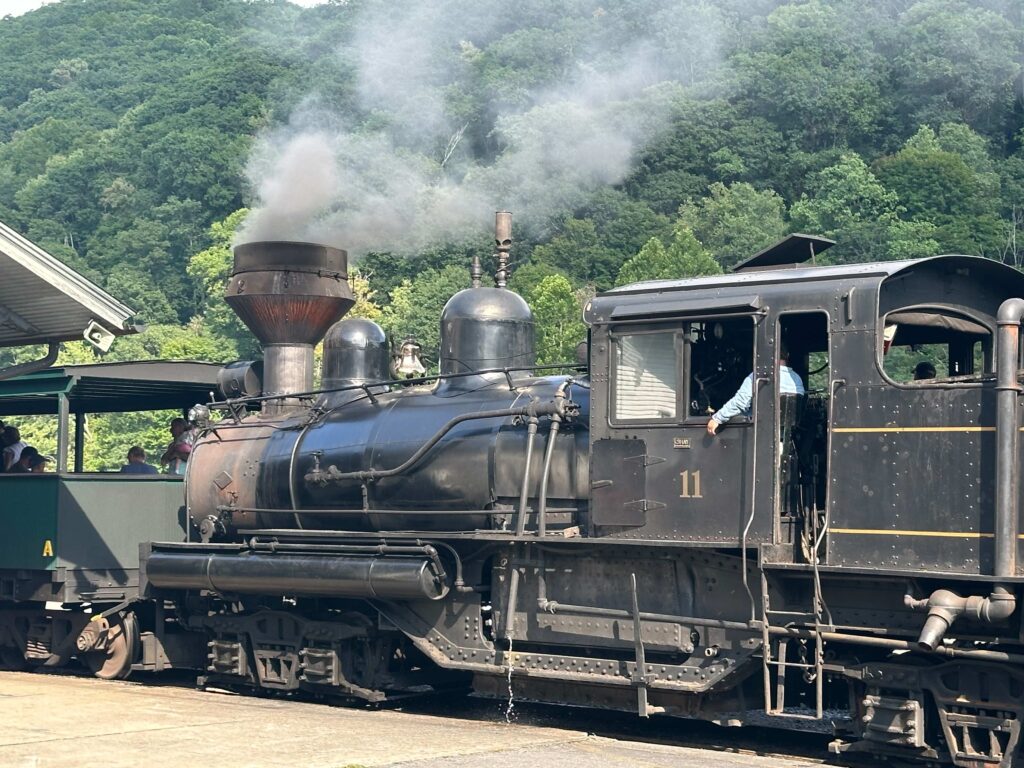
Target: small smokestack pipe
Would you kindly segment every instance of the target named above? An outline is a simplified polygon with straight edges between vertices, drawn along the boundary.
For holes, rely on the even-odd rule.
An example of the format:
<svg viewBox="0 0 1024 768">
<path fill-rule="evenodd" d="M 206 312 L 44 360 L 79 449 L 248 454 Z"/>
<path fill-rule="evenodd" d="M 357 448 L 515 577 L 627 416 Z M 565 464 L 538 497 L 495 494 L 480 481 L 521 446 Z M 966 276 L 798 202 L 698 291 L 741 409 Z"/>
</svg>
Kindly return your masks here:
<svg viewBox="0 0 1024 768">
<path fill-rule="evenodd" d="M 498 211 L 495 215 L 495 236 L 497 267 L 495 278 L 495 285 L 499 288 L 505 288 L 507 284 L 509 255 L 512 243 L 512 214 L 507 211 Z"/>
<path fill-rule="evenodd" d="M 471 288 L 480 288 L 483 272 L 481 261 L 479 255 L 474 254 L 471 266 Z"/>
<path fill-rule="evenodd" d="M 349 311 L 354 301 L 347 273 L 347 253 L 343 250 L 317 244 L 273 241 L 245 243 L 234 248 L 234 265 L 225 295 L 226 301 L 264 346 L 264 395 L 287 395 L 311 390 L 313 386 L 313 346 L 322 339 L 328 328 Z M 275 416 L 303 407 L 296 398 L 282 398 L 265 403 L 264 415 Z"/>
</svg>

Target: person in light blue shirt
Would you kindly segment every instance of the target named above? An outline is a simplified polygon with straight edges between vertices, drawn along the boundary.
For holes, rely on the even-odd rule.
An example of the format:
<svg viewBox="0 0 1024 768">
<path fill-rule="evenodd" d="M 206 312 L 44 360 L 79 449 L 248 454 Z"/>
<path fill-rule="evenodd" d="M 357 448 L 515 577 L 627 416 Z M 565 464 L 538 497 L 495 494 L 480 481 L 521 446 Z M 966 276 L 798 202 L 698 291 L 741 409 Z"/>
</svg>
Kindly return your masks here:
<svg viewBox="0 0 1024 768">
<path fill-rule="evenodd" d="M 721 426 L 737 415 L 751 416 L 751 411 L 754 375 L 752 373 L 746 377 L 733 397 L 722 406 L 710 419 L 707 424 L 707 432 L 714 437 Z M 788 366 L 788 351 L 783 344 L 780 348 L 779 371 L 779 394 L 805 394 L 805 388 L 799 375 Z"/>
</svg>

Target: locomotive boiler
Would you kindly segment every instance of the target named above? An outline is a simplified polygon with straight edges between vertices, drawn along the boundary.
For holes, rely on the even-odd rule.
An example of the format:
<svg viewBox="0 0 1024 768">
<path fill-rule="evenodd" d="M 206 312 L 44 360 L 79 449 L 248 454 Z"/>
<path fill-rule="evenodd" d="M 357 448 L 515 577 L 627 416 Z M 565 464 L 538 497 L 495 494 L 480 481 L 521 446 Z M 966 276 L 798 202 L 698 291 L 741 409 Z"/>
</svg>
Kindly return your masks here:
<svg viewBox="0 0 1024 768">
<path fill-rule="evenodd" d="M 642 283 L 599 294 L 584 309 L 590 337 L 586 365 L 548 372 L 535 364 L 531 308 L 504 284 L 512 227 L 507 213 L 496 218 L 496 286 L 481 287 L 479 269 L 442 312 L 438 375 L 407 380 L 389 374 L 389 343 L 377 325 L 344 315 L 351 305 L 345 251 L 310 244 L 254 243 L 238 247 L 226 298 L 265 346 L 261 387 L 245 366 L 226 370 L 224 400 L 196 409 L 201 432 L 189 463 L 186 500 L 195 540 L 143 545 L 141 589 L 160 608 L 140 642 L 140 669 L 195 664 L 207 683 L 379 701 L 429 690 L 471 690 L 487 695 L 709 720 L 723 725 L 764 724 L 834 733 L 831 749 L 970 766 L 1011 766 L 1017 758 L 1024 707 L 1024 637 L 1020 599 L 1020 330 L 1024 275 L 993 261 L 961 256 L 845 266 L 806 266 L 831 241 L 795 234 L 722 276 Z M 710 435 L 706 421 L 747 379 L 751 408 Z M 790 396 L 779 389 L 780 357 L 802 378 L 807 394 Z M 322 380 L 314 387 L 313 345 L 325 336 Z M 914 380 L 910 371 L 924 359 L 938 370 L 934 378 Z"/>
</svg>

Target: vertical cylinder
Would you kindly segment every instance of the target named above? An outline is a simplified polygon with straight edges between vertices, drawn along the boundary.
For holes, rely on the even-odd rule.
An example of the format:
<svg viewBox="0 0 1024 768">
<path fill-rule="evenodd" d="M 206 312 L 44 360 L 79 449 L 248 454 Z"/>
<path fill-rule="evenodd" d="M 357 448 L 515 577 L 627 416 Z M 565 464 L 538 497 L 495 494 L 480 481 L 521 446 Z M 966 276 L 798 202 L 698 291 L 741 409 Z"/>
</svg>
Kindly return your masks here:
<svg viewBox="0 0 1024 768">
<path fill-rule="evenodd" d="M 70 412 L 68 396 L 60 392 L 58 396 L 58 421 L 56 471 L 61 474 L 68 472 L 69 437 L 70 425 L 69 416 Z"/>
<path fill-rule="evenodd" d="M 996 457 L 995 562 L 994 575 L 1000 577 L 1015 576 L 1018 530 L 1018 505 L 1019 477 L 1018 473 L 1019 433 L 1018 399 L 1020 392 L 1018 381 L 1020 323 L 1024 315 L 1024 299 L 1008 299 L 1001 304 L 997 316 L 998 331 L 996 348 L 997 358 Z"/>
<path fill-rule="evenodd" d="M 297 343 L 295 344 L 269 344 L 264 347 L 264 396 L 286 395 L 312 391 L 313 387 L 313 345 Z M 302 402 L 297 398 L 282 398 L 265 402 L 264 413 L 271 416 L 281 414 L 302 406 Z"/>
<path fill-rule="evenodd" d="M 495 234 L 496 244 L 499 248 L 503 247 L 507 248 L 511 246 L 512 238 L 512 216 L 511 212 L 505 211 L 498 211 L 495 215 Z"/>
<path fill-rule="evenodd" d="M 495 215 L 495 239 L 497 263 L 497 269 L 495 277 L 495 285 L 499 288 L 505 288 L 507 283 L 509 254 L 512 242 L 512 230 L 511 213 L 506 211 L 498 211 Z"/>
</svg>

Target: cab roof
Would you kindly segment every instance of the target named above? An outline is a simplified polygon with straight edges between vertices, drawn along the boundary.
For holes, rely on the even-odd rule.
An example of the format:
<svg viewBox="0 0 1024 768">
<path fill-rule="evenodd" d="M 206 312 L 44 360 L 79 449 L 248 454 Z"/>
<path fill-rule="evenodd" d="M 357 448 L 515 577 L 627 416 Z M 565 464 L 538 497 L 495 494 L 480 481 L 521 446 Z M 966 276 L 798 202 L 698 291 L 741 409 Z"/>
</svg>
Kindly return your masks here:
<svg viewBox="0 0 1024 768">
<path fill-rule="evenodd" d="M 756 310 L 766 301 L 783 293 L 791 294 L 800 289 L 833 297 L 852 283 L 862 285 L 866 282 L 876 289 L 885 281 L 897 275 L 923 268 L 935 268 L 956 274 L 961 277 L 996 281 L 1009 295 L 1024 296 L 1024 274 L 1002 263 L 980 257 L 957 255 L 942 255 L 920 259 L 858 264 L 762 269 L 687 279 L 646 281 L 619 287 L 597 295 L 585 308 L 584 319 L 589 323 L 598 323 L 622 317 L 641 317 L 645 314 L 693 314 L 707 310 L 722 311 Z"/>
</svg>

